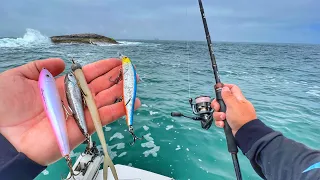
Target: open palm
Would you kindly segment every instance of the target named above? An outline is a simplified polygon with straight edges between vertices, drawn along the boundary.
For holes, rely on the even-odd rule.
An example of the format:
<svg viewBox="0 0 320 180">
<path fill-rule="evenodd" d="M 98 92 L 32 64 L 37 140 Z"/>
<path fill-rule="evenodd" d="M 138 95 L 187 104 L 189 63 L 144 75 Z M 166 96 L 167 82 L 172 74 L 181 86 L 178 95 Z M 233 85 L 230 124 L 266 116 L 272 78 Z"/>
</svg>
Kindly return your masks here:
<svg viewBox="0 0 320 180">
<path fill-rule="evenodd" d="M 38 79 L 41 69 L 45 67 L 55 76 L 59 75 L 64 70 L 65 66 L 64 62 L 60 59 L 48 59 L 44 60 L 38 60 L 27 64 L 4 72 L 0 74 L 0 133 L 20 152 L 22 152 L 34 161 L 42 165 L 47 165 L 59 160 L 61 156 L 58 145 L 49 121 L 44 110 L 38 86 Z M 125 115 L 125 110 L 122 103 L 114 103 L 114 101 L 122 95 L 122 82 L 115 84 L 109 80 L 110 76 L 115 77 L 117 76 L 121 67 L 121 62 L 117 59 L 102 60 L 85 66 L 83 68 L 86 79 L 95 98 L 96 104 L 99 110 L 100 116 L 103 126 Z M 73 149 L 85 140 L 72 116 L 67 119 L 67 130 L 71 149 Z M 56 78 L 56 82 L 60 96 L 66 107 L 67 103 L 64 86 L 64 76 Z M 88 129 L 91 135 L 95 130 L 90 114 L 86 107 L 85 112 Z M 137 108 L 140 106 L 141 102 L 137 98 L 135 106 Z"/>
</svg>

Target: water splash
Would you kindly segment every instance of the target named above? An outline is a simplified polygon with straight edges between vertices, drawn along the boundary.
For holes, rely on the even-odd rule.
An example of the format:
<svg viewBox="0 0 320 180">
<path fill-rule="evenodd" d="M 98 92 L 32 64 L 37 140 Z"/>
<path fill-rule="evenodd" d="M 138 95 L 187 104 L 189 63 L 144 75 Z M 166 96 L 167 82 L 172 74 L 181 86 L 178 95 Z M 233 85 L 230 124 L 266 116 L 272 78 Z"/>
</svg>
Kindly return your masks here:
<svg viewBox="0 0 320 180">
<path fill-rule="evenodd" d="M 15 38 L 1 38 L 0 41 L 0 47 L 14 48 L 15 47 L 31 47 L 39 45 L 47 44 L 51 44 L 51 41 L 49 37 L 42 35 L 39 31 L 32 29 L 28 29 L 30 28 L 26 29 L 26 32 L 23 37 Z"/>
</svg>

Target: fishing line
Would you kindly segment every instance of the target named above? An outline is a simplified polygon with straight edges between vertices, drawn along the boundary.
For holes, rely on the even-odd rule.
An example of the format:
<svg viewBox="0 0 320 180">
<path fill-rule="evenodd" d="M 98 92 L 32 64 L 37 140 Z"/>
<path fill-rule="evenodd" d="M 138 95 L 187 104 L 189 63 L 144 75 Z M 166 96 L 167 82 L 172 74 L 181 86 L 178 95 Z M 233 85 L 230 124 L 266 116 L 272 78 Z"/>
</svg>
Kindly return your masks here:
<svg viewBox="0 0 320 180">
<path fill-rule="evenodd" d="M 195 104 L 192 98 L 189 99 L 189 103 L 192 109 L 192 112 L 197 116 L 193 117 L 186 116 L 180 112 L 171 112 L 171 116 L 176 117 L 182 117 L 189 118 L 196 121 L 201 121 L 201 128 L 208 130 L 211 126 L 214 120 L 212 116 L 213 112 L 211 105 L 211 101 L 212 101 L 210 96 L 202 96 L 195 97 Z M 200 11 L 206 38 L 212 67 L 213 72 L 215 81 L 214 87 L 215 91 L 216 99 L 220 106 L 220 112 L 226 112 L 226 106 L 222 98 L 221 92 L 224 85 L 221 81 L 219 76 L 218 69 L 214 53 L 213 52 L 213 48 L 207 23 L 203 7 L 201 0 L 198 0 L 199 6 Z M 226 119 L 222 122 L 224 122 L 224 130 L 227 143 L 227 148 L 231 155 L 237 180 L 242 180 L 242 177 L 237 155 L 238 151 L 238 148 L 236 144 L 234 136 L 233 136 L 231 128 L 228 123 Z M 189 69 L 189 56 L 188 58 L 188 70 L 189 92 L 190 97 L 190 92 Z M 189 48 L 187 43 L 187 49 Z"/>
<path fill-rule="evenodd" d="M 215 80 L 215 89 L 216 99 L 220 106 L 220 112 L 226 112 L 226 106 L 222 98 L 221 93 L 223 86 L 224 86 L 220 79 L 218 72 L 218 69 L 214 53 L 213 52 L 213 48 L 209 31 L 203 6 L 201 0 L 198 0 L 199 6 L 200 11 L 203 23 L 203 25 L 205 32 L 207 43 L 213 71 Z M 227 142 L 228 151 L 229 151 L 232 157 L 234 168 L 236 174 L 237 180 L 241 180 L 242 178 L 239 164 L 237 155 L 238 151 L 238 148 L 236 144 L 234 136 L 233 136 L 231 128 L 228 123 L 227 120 L 224 120 L 224 130 Z"/>
<path fill-rule="evenodd" d="M 189 43 L 187 39 L 187 63 L 188 77 L 188 84 L 189 94 L 189 98 L 191 98 L 191 92 L 190 94 L 191 90 L 190 75 L 190 64 L 189 60 L 190 62 L 190 58 Z M 186 8 L 186 16 L 188 16 L 188 11 Z"/>
</svg>

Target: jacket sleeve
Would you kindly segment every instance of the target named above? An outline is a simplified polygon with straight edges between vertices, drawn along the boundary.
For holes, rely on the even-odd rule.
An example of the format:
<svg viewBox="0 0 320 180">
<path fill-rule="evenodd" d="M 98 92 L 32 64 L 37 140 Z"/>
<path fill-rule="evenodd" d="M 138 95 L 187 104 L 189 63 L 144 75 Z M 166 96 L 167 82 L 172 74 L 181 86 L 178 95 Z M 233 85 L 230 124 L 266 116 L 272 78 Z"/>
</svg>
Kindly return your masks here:
<svg viewBox="0 0 320 180">
<path fill-rule="evenodd" d="M 239 129 L 235 136 L 236 141 L 239 147 L 247 158 L 249 159 L 254 169 L 261 178 L 271 180 L 296 180 L 294 179 L 313 180 L 320 179 L 320 151 L 311 149 L 300 143 L 294 141 L 285 137 L 279 132 L 277 132 L 266 126 L 263 122 L 258 119 L 249 122 Z"/>
<path fill-rule="evenodd" d="M 19 153 L 1 133 L 0 136 L 0 179 L 9 180 L 31 180 L 33 179 L 47 167 L 38 164 L 30 159 L 24 154 L 20 152 Z"/>
</svg>

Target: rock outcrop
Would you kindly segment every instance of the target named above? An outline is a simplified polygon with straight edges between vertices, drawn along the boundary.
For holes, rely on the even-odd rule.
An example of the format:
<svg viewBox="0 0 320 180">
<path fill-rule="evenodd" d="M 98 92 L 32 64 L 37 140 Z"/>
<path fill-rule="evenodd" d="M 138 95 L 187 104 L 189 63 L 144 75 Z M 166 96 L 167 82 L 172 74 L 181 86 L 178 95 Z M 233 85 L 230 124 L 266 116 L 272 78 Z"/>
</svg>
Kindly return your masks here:
<svg viewBox="0 0 320 180">
<path fill-rule="evenodd" d="M 118 42 L 112 38 L 111 38 L 96 34 L 72 34 L 70 35 L 54 36 L 50 37 L 52 42 L 55 43 L 78 43 L 93 44 L 98 43 L 96 42 L 103 43 L 118 44 Z"/>
</svg>

